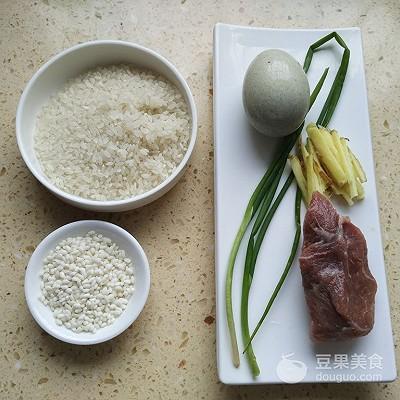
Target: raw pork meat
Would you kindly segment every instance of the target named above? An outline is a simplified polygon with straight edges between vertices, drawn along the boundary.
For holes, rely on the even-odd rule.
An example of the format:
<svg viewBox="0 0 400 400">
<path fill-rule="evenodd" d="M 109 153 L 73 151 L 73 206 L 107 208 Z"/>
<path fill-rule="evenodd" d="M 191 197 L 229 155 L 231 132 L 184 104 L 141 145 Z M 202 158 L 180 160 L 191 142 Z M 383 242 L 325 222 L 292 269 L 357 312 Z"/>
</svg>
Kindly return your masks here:
<svg viewBox="0 0 400 400">
<path fill-rule="evenodd" d="M 304 240 L 300 262 L 304 291 L 311 318 L 311 338 L 318 342 L 336 340 L 343 340 L 363 336 L 369 333 L 374 323 L 375 296 L 377 288 L 376 282 L 370 271 L 368 266 L 366 241 L 361 231 L 348 218 L 339 215 L 330 201 L 322 194 L 315 192 L 305 216 L 303 228 Z"/>
</svg>

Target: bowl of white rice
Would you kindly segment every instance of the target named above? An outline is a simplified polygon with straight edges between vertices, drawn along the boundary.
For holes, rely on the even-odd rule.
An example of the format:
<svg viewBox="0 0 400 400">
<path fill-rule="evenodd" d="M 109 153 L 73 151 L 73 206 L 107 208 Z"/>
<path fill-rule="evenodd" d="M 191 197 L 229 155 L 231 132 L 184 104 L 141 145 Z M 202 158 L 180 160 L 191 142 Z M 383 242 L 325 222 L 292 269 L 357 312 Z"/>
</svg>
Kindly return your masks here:
<svg viewBox="0 0 400 400">
<path fill-rule="evenodd" d="M 197 131 L 197 120 L 196 109 L 192 94 L 184 78 L 170 62 L 154 51 L 133 43 L 110 40 L 98 40 L 77 45 L 56 55 L 41 67 L 30 80 L 22 95 L 17 109 L 16 126 L 17 141 L 23 159 L 34 176 L 50 191 L 65 202 L 81 208 L 96 211 L 124 211 L 140 207 L 157 199 L 174 186 L 182 175 L 194 148 Z"/>
<path fill-rule="evenodd" d="M 132 235 L 117 225 L 98 220 L 85 220 L 71 223 L 58 228 L 43 239 L 32 254 L 25 273 L 25 297 L 30 312 L 40 327 L 54 337 L 68 343 L 83 345 L 97 344 L 111 339 L 123 332 L 137 319 L 145 305 L 150 290 L 150 272 L 148 260 L 142 247 Z"/>
</svg>

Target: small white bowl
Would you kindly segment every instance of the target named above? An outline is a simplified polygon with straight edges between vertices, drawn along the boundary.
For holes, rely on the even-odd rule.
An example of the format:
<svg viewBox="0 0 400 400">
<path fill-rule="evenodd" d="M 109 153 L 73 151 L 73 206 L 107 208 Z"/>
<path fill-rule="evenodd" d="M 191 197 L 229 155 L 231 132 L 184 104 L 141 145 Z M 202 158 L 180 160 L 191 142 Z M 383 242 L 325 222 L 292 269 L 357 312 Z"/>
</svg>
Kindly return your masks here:
<svg viewBox="0 0 400 400">
<path fill-rule="evenodd" d="M 16 118 L 16 132 L 18 145 L 22 156 L 27 166 L 35 177 L 49 190 L 58 197 L 68 203 L 84 209 L 96 211 L 124 211 L 140 207 L 157 199 L 174 186 L 182 175 L 194 148 L 197 132 L 197 113 L 193 97 L 187 83 L 172 63 L 154 51 L 133 43 L 113 40 L 98 40 L 77 45 L 63 51 L 52 58 L 37 71 L 28 83 L 19 101 Z M 171 81 L 180 90 L 187 104 L 192 123 L 190 141 L 185 156 L 172 175 L 156 187 L 140 195 L 121 200 L 100 201 L 85 199 L 68 193 L 56 187 L 44 174 L 36 157 L 33 147 L 33 138 L 36 116 L 40 109 L 50 96 L 62 88 L 68 80 L 90 69 L 100 65 L 118 64 L 125 63 L 152 70 L 162 75 Z"/>
<path fill-rule="evenodd" d="M 89 345 L 104 342 L 113 338 L 123 332 L 137 319 L 145 304 L 148 296 L 150 285 L 150 273 L 148 261 L 144 251 L 135 238 L 125 230 L 116 225 L 107 222 L 95 220 L 85 220 L 71 223 L 63 226 L 49 234 L 37 247 L 31 257 L 26 270 L 25 279 L 25 295 L 28 307 L 32 315 L 41 328 L 56 338 L 68 343 L 82 345 Z M 61 241 L 69 237 L 81 236 L 92 230 L 98 232 L 109 238 L 119 246 L 133 262 L 135 269 L 135 289 L 123 313 L 109 326 L 100 329 L 93 333 L 76 333 L 63 326 L 57 326 L 53 314 L 49 307 L 43 304 L 39 299 L 41 293 L 40 284 L 41 280 L 39 274 L 42 268 L 44 258 Z"/>
</svg>

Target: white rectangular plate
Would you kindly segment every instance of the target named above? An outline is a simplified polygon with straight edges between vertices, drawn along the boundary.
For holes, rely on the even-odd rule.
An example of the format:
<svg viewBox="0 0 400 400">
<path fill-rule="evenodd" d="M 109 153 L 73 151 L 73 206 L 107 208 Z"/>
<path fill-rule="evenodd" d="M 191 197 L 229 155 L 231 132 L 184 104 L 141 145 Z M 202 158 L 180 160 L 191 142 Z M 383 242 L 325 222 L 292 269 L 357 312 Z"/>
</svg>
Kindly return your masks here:
<svg viewBox="0 0 400 400">
<path fill-rule="evenodd" d="M 359 157 L 368 177 L 365 200 L 349 208 L 338 201 L 333 201 L 339 212 L 346 215 L 363 231 L 368 244 L 368 255 L 370 268 L 378 283 L 374 329 L 365 337 L 350 341 L 314 345 L 309 338 L 309 315 L 306 307 L 297 257 L 286 281 L 267 319 L 253 342 L 261 373 L 257 379 L 253 379 L 245 356 L 241 355 L 240 368 L 233 367 L 225 313 L 224 288 L 228 256 L 230 249 L 250 196 L 270 162 L 278 141 L 263 136 L 253 131 L 248 125 L 242 104 L 242 83 L 245 72 L 252 59 L 264 49 L 277 48 L 287 51 L 302 64 L 308 47 L 331 30 L 280 30 L 242 27 L 222 24 L 217 24 L 214 31 L 214 129 L 215 151 L 216 274 L 217 310 L 217 347 L 219 379 L 226 384 L 258 384 L 263 383 L 349 381 L 390 381 L 395 379 L 396 371 L 386 279 L 381 238 L 366 90 L 360 29 L 354 28 L 336 30 L 346 42 L 351 51 L 350 64 L 340 101 L 330 124 L 343 135 L 350 138 L 351 147 Z M 258 259 L 249 301 L 249 323 L 252 330 L 260 317 L 285 265 L 294 235 L 294 203 L 295 189 L 293 184 L 280 206 L 269 228 Z M 316 53 L 308 74 L 311 89 L 315 86 L 325 67 L 330 66 L 330 72 L 317 101 L 307 117 L 306 122 L 316 121 L 339 65 L 342 49 L 332 42 L 333 51 L 323 50 Z M 245 246 L 242 245 L 237 258 L 233 286 L 234 311 L 240 351 L 243 347 L 239 320 L 241 289 Z"/>
</svg>

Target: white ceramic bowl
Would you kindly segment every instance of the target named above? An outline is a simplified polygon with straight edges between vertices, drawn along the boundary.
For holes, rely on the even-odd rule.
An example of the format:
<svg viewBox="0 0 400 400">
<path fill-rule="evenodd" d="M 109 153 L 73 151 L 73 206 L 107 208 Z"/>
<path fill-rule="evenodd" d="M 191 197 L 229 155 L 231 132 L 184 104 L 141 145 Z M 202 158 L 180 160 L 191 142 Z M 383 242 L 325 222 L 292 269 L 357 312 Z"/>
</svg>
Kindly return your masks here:
<svg viewBox="0 0 400 400">
<path fill-rule="evenodd" d="M 49 234 L 37 247 L 31 257 L 26 270 L 25 279 L 25 296 L 30 312 L 38 324 L 48 333 L 58 339 L 68 343 L 83 345 L 97 344 L 111 339 L 124 331 L 136 320 L 143 308 L 148 296 L 150 285 L 150 273 L 148 261 L 143 249 L 134 237 L 126 231 L 116 225 L 107 222 L 95 220 L 86 220 L 71 223 L 63 226 Z M 43 264 L 43 260 L 52 249 L 61 241 L 69 237 L 83 235 L 92 230 L 98 232 L 109 238 L 125 251 L 127 256 L 131 259 L 135 267 L 135 289 L 123 313 L 109 326 L 100 329 L 93 333 L 76 333 L 62 326 L 57 325 L 53 316 L 52 311 L 39 300 L 40 292 L 40 278 L 39 274 Z"/>
<path fill-rule="evenodd" d="M 175 185 L 182 175 L 194 148 L 197 132 L 197 116 L 195 104 L 190 90 L 184 79 L 175 67 L 167 60 L 156 52 L 139 45 L 123 41 L 105 40 L 99 40 L 80 44 L 63 51 L 48 61 L 36 72 L 27 85 L 22 95 L 18 106 L 16 120 L 16 132 L 18 145 L 22 156 L 26 164 L 35 177 L 49 190 L 58 197 L 68 203 L 81 208 L 96 211 L 123 211 L 137 208 L 155 200 L 164 194 Z M 41 107 L 51 95 L 58 91 L 69 79 L 99 65 L 119 64 L 117 63 L 127 63 L 143 68 L 147 68 L 157 72 L 169 79 L 181 91 L 187 104 L 192 123 L 190 140 L 187 151 L 183 159 L 172 175 L 156 187 L 143 194 L 122 200 L 102 201 L 89 200 L 65 192 L 56 187 L 44 174 L 36 157 L 33 147 L 33 137 L 36 116 Z"/>
</svg>

